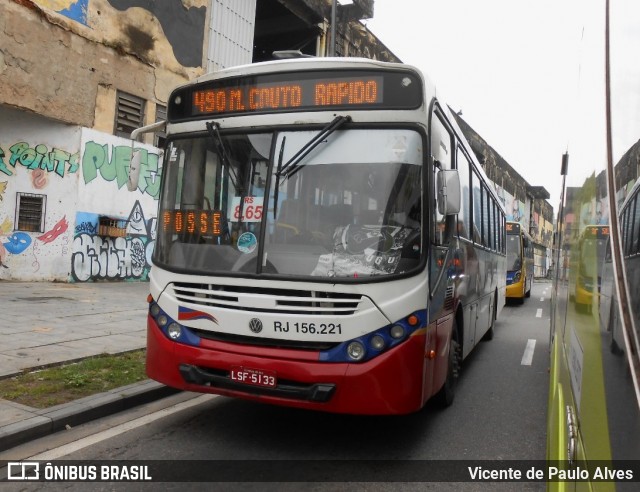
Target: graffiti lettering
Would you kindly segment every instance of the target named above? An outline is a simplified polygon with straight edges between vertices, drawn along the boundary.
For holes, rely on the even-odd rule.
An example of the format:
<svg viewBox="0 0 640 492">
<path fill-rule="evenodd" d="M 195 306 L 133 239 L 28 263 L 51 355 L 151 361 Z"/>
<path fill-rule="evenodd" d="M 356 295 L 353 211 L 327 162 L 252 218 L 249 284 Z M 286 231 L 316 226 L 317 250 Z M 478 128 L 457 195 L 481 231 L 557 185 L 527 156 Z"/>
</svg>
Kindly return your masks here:
<svg viewBox="0 0 640 492">
<path fill-rule="evenodd" d="M 98 228 L 96 224 L 91 222 L 83 222 L 76 225 L 75 230 L 75 234 L 77 235 L 78 234 L 85 233 L 93 235 L 97 234 L 98 230 Z"/>
<path fill-rule="evenodd" d="M 5 154 L 1 147 L 0 149 L 0 172 L 2 172 L 9 176 L 13 174 L 11 170 L 8 169 L 4 160 Z"/>
<path fill-rule="evenodd" d="M 105 279 L 116 280 L 146 280 L 151 266 L 151 256 L 155 242 L 155 231 L 148 228 L 155 228 L 156 218 L 151 219 L 147 225 L 140 203 L 136 201 L 129 216 L 136 219 L 136 226 L 127 237 L 116 237 L 96 235 L 99 231 L 97 215 L 85 212 L 77 213 L 72 259 L 72 276 L 75 281 L 82 282 Z"/>
<path fill-rule="evenodd" d="M 131 146 L 102 144 L 90 141 L 85 144 L 84 153 L 82 159 L 82 171 L 84 180 L 87 185 L 96 178 L 99 172 L 100 176 L 107 181 L 115 181 L 119 189 L 126 185 L 131 156 Z M 157 154 L 150 153 L 145 149 L 140 149 L 141 155 L 141 169 L 138 187 L 140 191 L 158 199 L 159 194 L 160 178 L 161 171 L 158 164 L 159 159 Z"/>
<path fill-rule="evenodd" d="M 72 275 L 76 281 L 83 282 L 90 280 L 105 279 L 118 280 L 140 279 L 148 268 L 145 256 L 146 246 L 141 238 L 132 238 L 93 236 L 83 233 L 75 237 L 74 241 L 72 259 Z"/>
<path fill-rule="evenodd" d="M 74 173 L 78 170 L 78 154 L 72 154 L 61 149 L 53 148 L 49 151 L 48 147 L 43 144 L 39 144 L 31 148 L 27 142 L 17 142 L 9 148 L 11 153 L 8 164 L 14 169 L 18 163 L 30 170 L 34 170 L 41 169 L 48 172 L 54 172 L 64 178 L 65 172 Z M 6 155 L 0 151 L 0 170 L 9 176 L 13 174 L 2 158 Z"/>
<path fill-rule="evenodd" d="M 43 169 L 36 169 L 31 172 L 31 178 L 32 184 L 35 189 L 42 189 L 46 187 L 48 183 L 48 176 Z"/>
</svg>

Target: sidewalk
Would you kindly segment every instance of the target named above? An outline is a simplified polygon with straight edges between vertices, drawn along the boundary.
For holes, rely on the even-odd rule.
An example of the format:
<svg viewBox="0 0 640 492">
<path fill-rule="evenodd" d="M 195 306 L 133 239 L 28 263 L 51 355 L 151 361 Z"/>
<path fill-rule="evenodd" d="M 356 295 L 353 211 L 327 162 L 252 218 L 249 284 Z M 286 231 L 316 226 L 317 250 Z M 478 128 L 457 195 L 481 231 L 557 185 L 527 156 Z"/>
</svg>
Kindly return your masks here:
<svg viewBox="0 0 640 492">
<path fill-rule="evenodd" d="M 144 282 L 57 283 L 0 281 L 0 335 L 2 339 L 0 346 L 0 379 L 19 373 L 26 369 L 55 365 L 105 353 L 115 354 L 145 347 L 146 338 L 147 297 L 150 285 Z M 47 409 L 37 409 L 0 399 L 0 451 L 56 431 L 116 412 L 176 392 L 160 384 L 148 380 L 136 384 Z"/>
</svg>

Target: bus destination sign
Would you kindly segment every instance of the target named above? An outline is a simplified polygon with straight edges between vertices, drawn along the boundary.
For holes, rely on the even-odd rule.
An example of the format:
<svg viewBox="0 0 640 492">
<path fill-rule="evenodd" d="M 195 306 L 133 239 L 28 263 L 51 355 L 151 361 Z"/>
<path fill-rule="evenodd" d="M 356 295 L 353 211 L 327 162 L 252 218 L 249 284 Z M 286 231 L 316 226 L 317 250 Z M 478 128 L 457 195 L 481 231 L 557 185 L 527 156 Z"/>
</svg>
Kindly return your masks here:
<svg viewBox="0 0 640 492">
<path fill-rule="evenodd" d="M 610 232 L 609 230 L 609 226 L 595 225 L 597 226 L 587 226 L 584 233 L 584 237 L 599 238 L 604 238 L 608 237 Z"/>
<path fill-rule="evenodd" d="M 303 106 L 309 107 L 350 105 L 371 105 L 380 103 L 382 94 L 382 79 L 378 77 L 371 79 L 360 79 L 317 81 L 305 81 L 305 83 L 283 84 L 267 84 L 260 86 L 248 86 L 243 88 L 233 87 L 228 87 L 197 90 L 193 92 L 193 115 L 206 114 L 244 112 L 257 112 L 267 110 L 285 110 L 297 109 Z"/>
<path fill-rule="evenodd" d="M 162 215 L 162 220 L 160 224 L 162 233 L 183 234 L 202 236 L 221 236 L 223 228 L 223 214 L 219 211 L 197 210 L 176 210 L 174 211 L 164 211 Z"/>
<path fill-rule="evenodd" d="M 519 223 L 507 222 L 506 226 L 506 230 L 507 234 L 519 234 L 520 232 L 520 225 Z"/>
<path fill-rule="evenodd" d="M 330 71 L 294 72 L 222 79 L 180 88 L 171 95 L 169 106 L 169 121 L 182 121 L 186 119 L 226 115 L 345 109 L 407 109 L 419 107 L 422 101 L 419 77 L 410 72 L 369 71 Z"/>
</svg>

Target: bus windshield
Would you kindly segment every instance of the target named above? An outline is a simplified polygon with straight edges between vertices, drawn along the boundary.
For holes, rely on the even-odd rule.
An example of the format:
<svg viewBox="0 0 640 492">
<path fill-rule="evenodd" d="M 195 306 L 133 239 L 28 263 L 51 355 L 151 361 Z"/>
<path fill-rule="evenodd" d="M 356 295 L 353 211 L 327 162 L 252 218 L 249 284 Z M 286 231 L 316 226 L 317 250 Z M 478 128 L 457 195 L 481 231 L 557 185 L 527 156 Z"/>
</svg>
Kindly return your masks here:
<svg viewBox="0 0 640 492">
<path fill-rule="evenodd" d="M 507 260 L 507 271 L 514 271 L 522 269 L 522 257 L 521 238 L 519 234 L 507 234 L 506 244 Z"/>
<path fill-rule="evenodd" d="M 294 158 L 319 132 L 311 130 L 252 133 L 212 133 L 171 140 L 166 150 L 154 262 L 172 270 L 200 274 L 270 275 L 323 278 L 353 278 L 404 273 L 416 268 L 423 257 L 422 232 L 422 186 L 423 138 L 416 130 L 368 129 L 339 130 L 331 133 L 301 159 Z M 289 161 L 297 164 L 281 172 Z"/>
<path fill-rule="evenodd" d="M 603 237 L 601 238 L 586 238 L 582 241 L 580 251 L 580 275 L 588 277 L 600 277 L 602 265 L 602 260 L 605 256 L 607 239 Z"/>
</svg>

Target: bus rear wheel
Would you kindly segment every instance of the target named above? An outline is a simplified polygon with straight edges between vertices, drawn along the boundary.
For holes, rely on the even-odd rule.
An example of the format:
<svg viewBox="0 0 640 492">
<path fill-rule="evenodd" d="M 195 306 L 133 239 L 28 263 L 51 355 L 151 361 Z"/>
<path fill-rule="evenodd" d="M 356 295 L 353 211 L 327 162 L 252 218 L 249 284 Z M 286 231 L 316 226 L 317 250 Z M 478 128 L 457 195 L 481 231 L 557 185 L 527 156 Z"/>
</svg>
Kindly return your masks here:
<svg viewBox="0 0 640 492">
<path fill-rule="evenodd" d="M 493 339 L 495 332 L 494 328 L 497 317 L 497 303 L 498 297 L 496 292 L 494 296 L 493 302 L 493 306 L 491 316 L 491 322 L 489 328 L 481 340 L 485 341 L 489 341 Z"/>
</svg>

